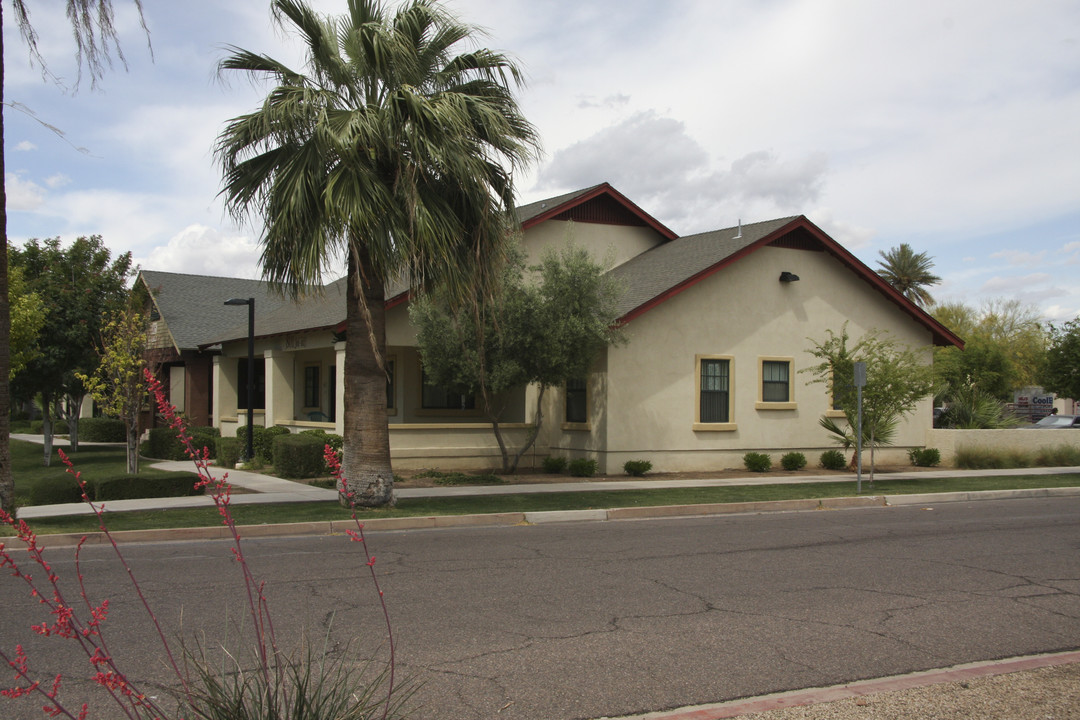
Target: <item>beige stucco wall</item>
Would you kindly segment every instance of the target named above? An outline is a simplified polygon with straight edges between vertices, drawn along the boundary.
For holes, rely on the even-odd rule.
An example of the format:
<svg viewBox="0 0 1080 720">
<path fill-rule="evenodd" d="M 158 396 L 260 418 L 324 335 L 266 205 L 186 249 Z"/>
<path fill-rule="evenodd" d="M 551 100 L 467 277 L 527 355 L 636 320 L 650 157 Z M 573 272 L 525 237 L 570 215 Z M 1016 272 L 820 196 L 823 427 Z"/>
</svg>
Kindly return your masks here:
<svg viewBox="0 0 1080 720">
<path fill-rule="evenodd" d="M 828 407 L 825 385 L 809 384 L 810 374 L 799 372 L 816 363 L 807 350 L 811 338 L 824 340 L 826 328 L 838 333 L 846 321 L 853 340 L 872 328 L 887 329 L 901 343 L 922 347 L 931 343 L 930 333 L 826 253 L 764 247 L 628 323 L 629 344 L 608 350 L 605 381 L 610 388 L 603 414 L 603 436 L 596 430 L 596 441 L 604 440 L 607 448 L 598 454 L 602 471 L 618 472 L 627 459 L 649 459 L 657 471 L 707 470 L 742 466 L 742 455 L 749 450 L 770 452 L 778 464 L 780 453 L 796 450 L 806 452 L 812 464 L 820 451 L 833 447 L 829 436 L 817 423 Z M 696 356 L 715 355 L 731 357 L 732 430 L 723 432 L 693 429 L 697 405 Z M 763 356 L 792 358 L 790 410 L 759 409 L 759 362 Z M 922 446 L 932 421 L 932 400 L 926 399 L 899 429 L 894 450 L 885 459 L 906 453 L 906 447 Z M 801 277 L 797 283 L 779 283 L 779 274 L 786 269 Z M 563 447 L 572 440 L 566 438 L 556 445 Z"/>
<path fill-rule="evenodd" d="M 653 229 L 645 227 L 617 226 L 594 223 L 549 220 L 525 232 L 523 241 L 529 266 L 538 264 L 549 249 L 561 250 L 569 241 L 588 251 L 599 262 L 603 262 L 606 268 L 614 267 L 659 244 L 663 240 Z"/>
<path fill-rule="evenodd" d="M 926 437 L 926 446 L 936 448 L 940 451 L 943 465 L 953 466 L 956 452 L 960 449 L 977 450 L 988 450 L 1005 453 L 1015 451 L 1028 453 L 1064 445 L 1080 448 L 1080 430 L 1035 430 L 1027 428 L 1000 430 L 962 430 L 929 428 Z"/>
</svg>

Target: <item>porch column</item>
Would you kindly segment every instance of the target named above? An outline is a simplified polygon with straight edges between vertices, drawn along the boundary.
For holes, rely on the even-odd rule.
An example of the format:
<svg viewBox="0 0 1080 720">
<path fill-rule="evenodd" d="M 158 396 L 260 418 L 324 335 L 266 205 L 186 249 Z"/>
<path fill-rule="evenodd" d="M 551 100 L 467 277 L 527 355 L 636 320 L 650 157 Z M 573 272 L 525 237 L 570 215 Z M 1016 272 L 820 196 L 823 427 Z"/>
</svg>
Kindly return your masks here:
<svg viewBox="0 0 1080 720">
<path fill-rule="evenodd" d="M 221 428 L 223 418 L 227 416 L 235 416 L 238 397 L 237 384 L 236 358 L 218 355 L 213 357 L 213 366 L 212 423 L 214 427 Z"/>
<path fill-rule="evenodd" d="M 334 433 L 340 435 L 344 436 L 345 396 L 345 379 L 344 375 L 345 361 L 345 349 L 346 343 L 343 341 L 334 343 L 335 355 L 335 392 L 336 396 L 335 403 L 336 412 L 335 417 L 335 426 Z"/>
<path fill-rule="evenodd" d="M 271 427 L 278 423 L 288 423 L 294 419 L 294 354 L 279 350 L 265 350 L 264 354 L 266 384 L 265 411 L 265 427 Z"/>
</svg>

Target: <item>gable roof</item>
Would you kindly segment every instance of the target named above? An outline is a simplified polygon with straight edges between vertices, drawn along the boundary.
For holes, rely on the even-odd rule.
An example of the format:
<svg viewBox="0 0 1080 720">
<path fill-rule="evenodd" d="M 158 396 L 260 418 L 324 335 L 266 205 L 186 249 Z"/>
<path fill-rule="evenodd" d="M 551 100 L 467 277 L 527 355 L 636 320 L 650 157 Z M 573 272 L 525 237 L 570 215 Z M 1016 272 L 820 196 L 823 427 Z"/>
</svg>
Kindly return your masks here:
<svg viewBox="0 0 1080 720">
<path fill-rule="evenodd" d="M 244 328 L 242 335 L 246 336 L 246 317 L 237 308 L 225 306 L 223 301 L 237 297 L 245 298 L 254 297 L 256 301 L 257 317 L 267 310 L 271 311 L 288 301 L 273 292 L 269 284 L 256 280 L 185 274 L 147 270 L 141 270 L 137 280 L 144 283 L 160 316 L 165 323 L 177 351 L 194 350 L 242 323 Z"/>
<path fill-rule="evenodd" d="M 924 310 L 910 301 L 804 216 L 800 215 L 681 237 L 671 242 L 652 248 L 610 271 L 609 275 L 627 288 L 618 308 L 621 323 L 627 323 L 760 248 L 770 246 L 827 252 L 931 333 L 934 345 L 963 347 L 963 341 Z"/>
<path fill-rule="evenodd" d="M 648 227 L 660 234 L 665 241 L 671 241 L 679 236 L 605 182 L 591 187 L 529 204 L 516 209 L 516 215 L 523 231 L 550 219 Z"/>
<path fill-rule="evenodd" d="M 336 329 L 345 321 L 347 312 L 347 278 L 341 278 L 295 302 L 288 299 L 266 312 L 257 311 L 255 321 L 255 337 L 263 337 L 298 332 L 306 332 Z M 202 343 L 204 347 L 247 337 L 247 321 L 242 325 L 235 325 Z"/>
</svg>

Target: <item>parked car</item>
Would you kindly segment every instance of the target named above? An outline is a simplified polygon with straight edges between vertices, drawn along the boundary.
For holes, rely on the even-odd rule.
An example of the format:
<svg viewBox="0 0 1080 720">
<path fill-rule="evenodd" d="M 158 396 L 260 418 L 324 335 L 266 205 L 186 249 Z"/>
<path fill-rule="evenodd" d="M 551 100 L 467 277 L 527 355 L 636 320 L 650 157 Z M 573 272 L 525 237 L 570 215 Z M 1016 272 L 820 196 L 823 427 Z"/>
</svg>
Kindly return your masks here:
<svg viewBox="0 0 1080 720">
<path fill-rule="evenodd" d="M 1034 423 L 1031 427 L 1037 429 L 1079 428 L 1080 428 L 1080 416 L 1076 415 L 1060 415 L 1056 414 L 1047 416 Z"/>
</svg>

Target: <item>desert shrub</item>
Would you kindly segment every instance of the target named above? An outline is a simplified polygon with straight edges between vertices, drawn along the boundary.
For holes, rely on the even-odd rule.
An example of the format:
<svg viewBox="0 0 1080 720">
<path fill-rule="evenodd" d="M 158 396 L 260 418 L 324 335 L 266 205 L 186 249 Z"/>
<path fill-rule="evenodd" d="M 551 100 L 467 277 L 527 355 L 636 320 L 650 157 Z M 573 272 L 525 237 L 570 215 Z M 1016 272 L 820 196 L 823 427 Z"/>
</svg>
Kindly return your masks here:
<svg viewBox="0 0 1080 720">
<path fill-rule="evenodd" d="M 843 470 L 846 466 L 846 460 L 842 451 L 833 449 L 822 452 L 820 459 L 820 463 L 823 468 L 830 470 Z"/>
<path fill-rule="evenodd" d="M 785 471 L 797 471 L 802 469 L 806 466 L 807 462 L 805 455 L 799 452 L 790 452 L 783 455 L 781 459 L 781 464 Z"/>
<path fill-rule="evenodd" d="M 1031 467 L 1033 459 L 1030 454 L 1017 450 L 1004 450 L 989 448 L 978 448 L 962 447 L 957 449 L 954 462 L 956 467 L 964 469 L 1005 469 Z"/>
<path fill-rule="evenodd" d="M 317 438 L 310 435 L 288 433 L 275 438 L 273 447 L 274 467 L 276 474 L 283 478 L 298 479 L 316 477 L 324 474 L 325 463 L 324 454 L 324 444 Z"/>
<path fill-rule="evenodd" d="M 542 466 L 544 472 L 552 474 L 559 474 L 565 472 L 568 464 L 567 458 L 559 456 L 548 456 L 543 459 Z"/>
<path fill-rule="evenodd" d="M 771 469 L 772 465 L 771 457 L 767 454 L 754 452 L 749 452 L 744 455 L 743 460 L 746 469 L 755 472 L 765 472 Z"/>
<path fill-rule="evenodd" d="M 941 459 L 939 450 L 935 448 L 911 448 L 908 453 L 910 461 L 914 466 L 921 467 L 932 467 L 938 465 Z"/>
<path fill-rule="evenodd" d="M 643 476 L 652 469 L 651 461 L 641 460 L 628 460 L 623 467 L 624 471 L 627 475 L 636 476 Z"/>
<path fill-rule="evenodd" d="M 591 477 L 595 475 L 598 469 L 598 463 L 595 459 L 580 458 L 569 461 L 568 466 L 569 475 L 576 477 Z"/>
<path fill-rule="evenodd" d="M 80 440 L 88 442 L 126 442 L 126 429 L 123 421 L 119 419 L 100 417 L 96 418 L 88 417 L 79 420 L 79 426 Z"/>
<path fill-rule="evenodd" d="M 1075 447 L 1068 445 L 1060 445 L 1055 447 L 1041 448 L 1035 451 L 1034 465 L 1043 467 L 1072 466 L 1080 465 L 1080 448 Z"/>
<path fill-rule="evenodd" d="M 444 472 L 436 470 L 426 470 L 414 476 L 418 478 L 431 478 L 436 485 L 447 486 L 490 485 L 498 485 L 506 483 L 504 479 L 492 473 L 473 474 L 455 471 L 451 472 Z"/>
</svg>

